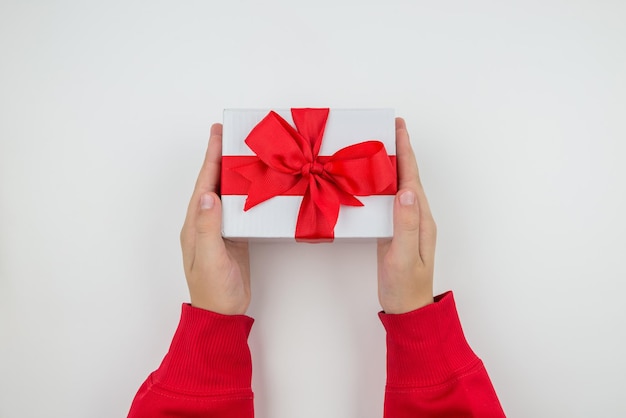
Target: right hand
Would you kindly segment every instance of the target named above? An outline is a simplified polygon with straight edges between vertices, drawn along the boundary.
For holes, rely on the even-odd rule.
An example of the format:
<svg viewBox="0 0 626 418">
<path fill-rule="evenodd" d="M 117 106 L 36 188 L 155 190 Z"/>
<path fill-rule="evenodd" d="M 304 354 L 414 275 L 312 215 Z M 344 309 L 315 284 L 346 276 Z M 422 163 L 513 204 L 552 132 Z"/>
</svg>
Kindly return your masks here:
<svg viewBox="0 0 626 418">
<path fill-rule="evenodd" d="M 396 147 L 398 170 L 399 189 L 394 202 L 394 230 L 392 239 L 381 239 L 378 243 L 378 293 L 381 306 L 385 313 L 392 314 L 405 313 L 433 303 L 433 282 L 436 239 L 436 226 L 427 199 L 420 181 L 416 160 L 411 145 L 405 122 L 402 118 L 396 118 Z"/>
</svg>

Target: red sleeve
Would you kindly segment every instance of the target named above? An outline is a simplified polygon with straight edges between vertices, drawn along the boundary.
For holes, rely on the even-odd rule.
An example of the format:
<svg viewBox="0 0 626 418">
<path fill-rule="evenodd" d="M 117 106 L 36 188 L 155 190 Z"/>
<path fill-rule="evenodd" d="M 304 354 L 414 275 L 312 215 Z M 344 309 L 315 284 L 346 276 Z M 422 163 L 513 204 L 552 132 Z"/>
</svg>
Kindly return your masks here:
<svg viewBox="0 0 626 418">
<path fill-rule="evenodd" d="M 408 313 L 395 315 L 380 313 L 380 318 L 387 332 L 387 383 L 386 387 L 384 413 L 385 418 L 404 418 L 475 417 L 488 418 L 505 416 L 493 387 L 482 362 L 470 348 L 463 334 L 452 293 L 448 292 L 435 298 L 435 303 Z"/>
<path fill-rule="evenodd" d="M 253 394 L 251 388 L 251 358 L 247 340 L 253 322 L 252 318 L 243 315 L 227 316 L 200 309 L 184 303 L 179 325 L 168 352 L 159 368 L 150 375 L 140 388 L 133 401 L 128 418 L 158 417 L 253 418 Z"/>
</svg>

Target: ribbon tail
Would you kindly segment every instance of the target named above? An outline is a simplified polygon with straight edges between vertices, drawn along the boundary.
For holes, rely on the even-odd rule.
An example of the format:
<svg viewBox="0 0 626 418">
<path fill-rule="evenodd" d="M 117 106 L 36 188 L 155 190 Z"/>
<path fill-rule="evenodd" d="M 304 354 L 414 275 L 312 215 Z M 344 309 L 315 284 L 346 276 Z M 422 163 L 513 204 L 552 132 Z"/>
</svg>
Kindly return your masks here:
<svg viewBox="0 0 626 418">
<path fill-rule="evenodd" d="M 298 242 L 332 242 L 334 238 L 334 229 L 338 218 L 340 206 L 340 199 L 334 187 L 325 187 L 323 191 L 315 179 L 311 178 L 309 187 L 305 193 L 301 204 L 297 220 L 295 237 Z"/>
<path fill-rule="evenodd" d="M 340 189 L 336 189 L 338 192 L 338 197 L 341 205 L 352 206 L 361 207 L 365 205 L 358 199 L 355 196 Z"/>
</svg>

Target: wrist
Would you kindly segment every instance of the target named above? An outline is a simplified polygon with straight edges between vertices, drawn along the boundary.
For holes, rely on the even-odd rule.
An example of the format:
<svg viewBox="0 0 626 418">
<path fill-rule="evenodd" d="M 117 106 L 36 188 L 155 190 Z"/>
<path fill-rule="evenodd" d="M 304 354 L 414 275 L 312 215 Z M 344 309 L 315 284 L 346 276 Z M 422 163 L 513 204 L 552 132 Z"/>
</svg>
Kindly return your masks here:
<svg viewBox="0 0 626 418">
<path fill-rule="evenodd" d="M 214 303 L 213 301 L 206 301 L 201 298 L 197 298 L 191 297 L 190 305 L 195 308 L 210 312 L 221 315 L 228 316 L 246 315 L 247 311 L 247 304 L 226 304 L 222 302 L 218 303 Z"/>
<path fill-rule="evenodd" d="M 387 314 L 402 314 L 414 311 L 421 308 L 434 303 L 434 297 L 431 295 L 427 295 L 415 299 L 410 301 L 399 302 L 393 303 L 393 302 L 383 305 L 382 308 L 383 312 Z"/>
</svg>

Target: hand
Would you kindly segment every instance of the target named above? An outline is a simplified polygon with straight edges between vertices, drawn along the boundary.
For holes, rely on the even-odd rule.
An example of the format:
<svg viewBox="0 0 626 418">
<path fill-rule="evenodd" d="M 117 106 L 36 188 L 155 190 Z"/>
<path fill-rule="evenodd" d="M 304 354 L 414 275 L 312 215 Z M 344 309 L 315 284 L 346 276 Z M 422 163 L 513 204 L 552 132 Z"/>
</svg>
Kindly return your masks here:
<svg viewBox="0 0 626 418">
<path fill-rule="evenodd" d="M 192 306 L 227 315 L 245 314 L 250 303 L 250 275 L 248 241 L 235 242 L 223 239 L 221 235 L 221 202 L 217 193 L 220 181 L 222 128 L 222 124 L 214 124 L 211 128 L 211 133 L 205 159 L 197 180 L 180 236 L 184 268 L 191 299 Z"/>
<path fill-rule="evenodd" d="M 416 160 L 411 145 L 405 122 L 402 118 L 396 118 L 396 149 L 398 169 L 399 190 L 395 198 L 393 215 L 394 231 L 392 239 L 378 240 L 378 293 L 381 306 L 385 313 L 392 314 L 405 313 L 433 303 L 433 280 L 436 239 L 436 227 L 419 176 Z"/>
</svg>

